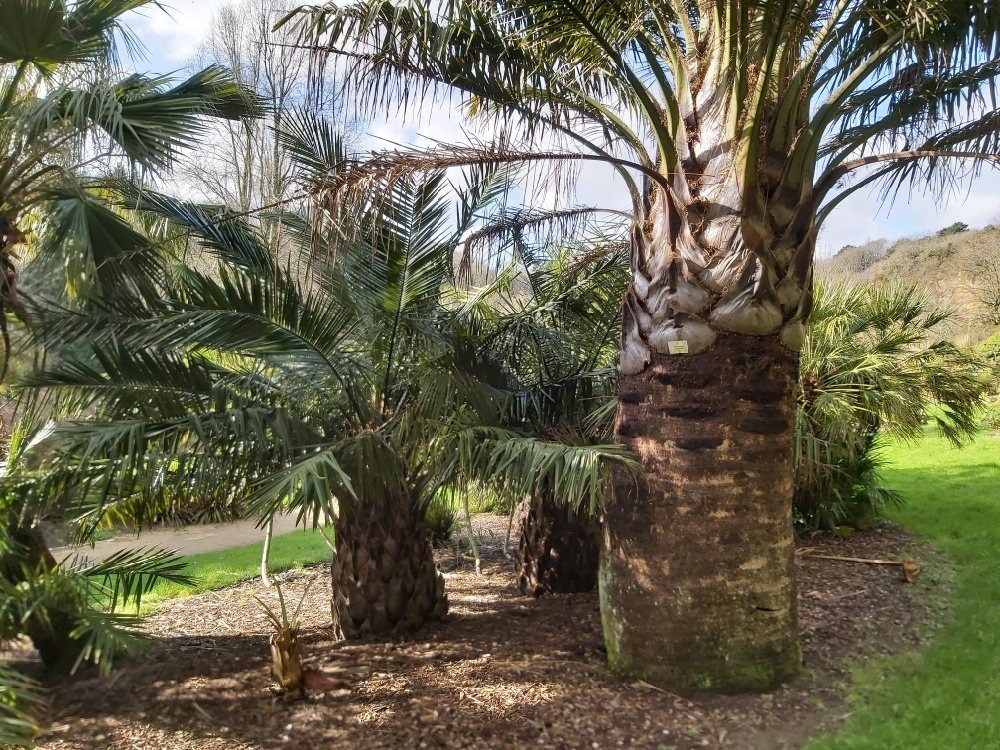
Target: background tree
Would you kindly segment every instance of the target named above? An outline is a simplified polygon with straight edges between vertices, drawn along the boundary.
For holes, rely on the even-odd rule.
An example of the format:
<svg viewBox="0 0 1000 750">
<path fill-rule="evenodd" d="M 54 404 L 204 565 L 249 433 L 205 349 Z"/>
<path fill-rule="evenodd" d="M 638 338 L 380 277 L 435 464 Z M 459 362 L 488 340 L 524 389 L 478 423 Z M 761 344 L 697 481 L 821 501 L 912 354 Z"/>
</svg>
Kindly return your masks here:
<svg viewBox="0 0 1000 750">
<path fill-rule="evenodd" d="M 276 138 L 285 116 L 296 111 L 320 109 L 328 120 L 341 121 L 341 111 L 331 85 L 310 85 L 308 74 L 310 54 L 293 44 L 294 40 L 288 30 L 271 31 L 287 6 L 276 0 L 242 0 L 221 5 L 214 15 L 208 32 L 193 61 L 199 66 L 220 65 L 232 70 L 236 80 L 266 103 L 266 116 L 250 121 L 218 123 L 197 150 L 186 154 L 175 174 L 193 187 L 204 199 L 244 212 L 290 198 L 297 187 L 292 159 Z"/>
<path fill-rule="evenodd" d="M 887 241 L 879 239 L 867 242 L 861 246 L 850 245 L 844 246 L 831 258 L 827 262 L 827 268 L 835 268 L 837 272 L 845 274 L 862 274 L 885 256 L 887 251 Z"/>
<path fill-rule="evenodd" d="M 991 326 L 1000 326 L 1000 256 L 985 252 L 970 260 L 965 270 L 969 280 L 966 285 L 980 309 L 984 322 Z"/>
<path fill-rule="evenodd" d="M 969 225 L 963 222 L 956 222 L 936 232 L 938 236 L 947 236 L 968 231 Z"/>
<path fill-rule="evenodd" d="M 875 182 L 889 189 L 942 174 L 955 159 L 974 166 L 997 159 L 1000 131 L 987 93 L 998 73 L 1000 10 L 992 0 L 972 3 L 922 2 L 901 9 L 863 0 L 756 0 L 752 2 L 541 0 L 388 3 L 380 1 L 321 5 L 294 14 L 307 44 L 344 62 L 348 83 L 372 104 L 409 108 L 431 100 L 427 91 L 442 88 L 461 99 L 469 115 L 505 126 L 494 143 L 377 153 L 328 190 L 336 193 L 418 170 L 475 163 L 600 161 L 619 173 L 632 206 L 632 284 L 626 296 L 620 360 L 622 379 L 615 435 L 640 457 L 646 470 L 641 485 L 622 481 L 608 510 L 601 580 L 602 611 L 610 663 L 619 671 L 678 689 L 771 688 L 799 668 L 793 564 L 792 475 L 798 356 L 812 304 L 812 266 L 817 230 L 840 199 Z"/>
</svg>

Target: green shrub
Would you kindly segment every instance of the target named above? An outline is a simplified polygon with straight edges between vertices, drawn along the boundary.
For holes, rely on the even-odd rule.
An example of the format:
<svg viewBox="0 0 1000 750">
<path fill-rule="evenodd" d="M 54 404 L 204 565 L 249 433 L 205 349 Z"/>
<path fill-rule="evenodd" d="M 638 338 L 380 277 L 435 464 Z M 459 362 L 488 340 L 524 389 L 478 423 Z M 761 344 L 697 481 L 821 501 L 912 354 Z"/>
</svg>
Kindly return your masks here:
<svg viewBox="0 0 1000 750">
<path fill-rule="evenodd" d="M 448 540 L 457 528 L 458 522 L 458 517 L 461 507 L 459 493 L 451 487 L 438 490 L 434 495 L 427 509 L 426 520 L 433 540 L 437 542 L 443 542 Z"/>
<path fill-rule="evenodd" d="M 995 358 L 1000 356 L 1000 330 L 998 330 L 983 341 L 977 347 L 978 351 L 984 355 Z"/>
<path fill-rule="evenodd" d="M 488 483 L 474 482 L 469 484 L 469 508 L 472 513 L 487 513 L 506 514 L 510 512 L 512 507 L 512 498 L 507 494 L 495 483 Z"/>
<path fill-rule="evenodd" d="M 851 445 L 827 445 L 823 453 L 800 463 L 797 479 L 798 483 L 794 519 L 796 527 L 802 530 L 833 529 L 844 525 L 862 529 L 870 527 L 874 520 L 884 516 L 888 509 L 901 503 L 900 495 L 882 484 L 882 471 L 885 466 L 880 437 L 875 433 L 857 449 Z M 805 470 L 815 474 L 810 477 L 803 477 Z"/>
<path fill-rule="evenodd" d="M 968 231 L 969 225 L 963 222 L 954 222 L 954 223 L 938 231 L 936 236 L 947 236 Z"/>
<path fill-rule="evenodd" d="M 866 526 L 898 499 L 881 485 L 881 437 L 914 439 L 931 420 L 956 444 L 979 428 L 979 411 L 991 385 L 986 358 L 936 338 L 938 326 L 948 320 L 951 314 L 934 307 L 926 295 L 909 286 L 868 284 L 818 290 L 809 332 L 800 358 L 801 395 L 797 421 L 795 510 L 798 525 L 808 528 L 830 528 L 841 525 Z"/>
<path fill-rule="evenodd" d="M 989 432 L 1000 433 L 1000 401 L 995 398 L 985 406 L 982 412 L 980 420 L 980 429 Z"/>
</svg>

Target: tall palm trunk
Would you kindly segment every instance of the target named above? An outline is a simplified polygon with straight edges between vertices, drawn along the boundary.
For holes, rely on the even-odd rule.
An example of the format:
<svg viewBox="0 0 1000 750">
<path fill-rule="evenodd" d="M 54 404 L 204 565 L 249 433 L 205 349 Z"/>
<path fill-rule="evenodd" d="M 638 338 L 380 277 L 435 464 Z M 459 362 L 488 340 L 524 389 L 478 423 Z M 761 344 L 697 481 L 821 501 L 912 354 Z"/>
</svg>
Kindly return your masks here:
<svg viewBox="0 0 1000 750">
<path fill-rule="evenodd" d="M 597 523 L 564 504 L 555 502 L 551 488 L 545 485 L 537 497 L 529 499 L 521 522 L 520 540 L 515 557 L 515 569 L 520 590 L 524 593 L 535 597 L 549 593 L 573 593 L 590 591 L 596 586 L 600 547 L 599 528 Z"/>
<path fill-rule="evenodd" d="M 603 623 L 611 665 L 621 672 L 684 690 L 768 689 L 795 673 L 800 661 L 797 638 L 791 510 L 792 490 L 792 446 L 798 358 L 777 337 L 720 333 L 709 349 L 684 356 L 654 353 L 643 372 L 623 378 L 616 427 L 618 438 L 641 458 L 645 470 L 637 488 L 634 478 L 621 480 L 607 509 L 600 579 Z"/>
<path fill-rule="evenodd" d="M 334 522 L 336 554 L 332 564 L 332 613 L 335 635 L 348 639 L 415 630 L 430 620 L 447 614 L 448 602 L 444 590 L 444 580 L 435 565 L 429 531 L 419 506 L 410 497 L 390 497 L 381 502 L 343 503 Z"/>
<path fill-rule="evenodd" d="M 793 439 L 798 388 L 798 360 L 812 303 L 812 262 L 816 237 L 816 207 L 810 168 L 794 169 L 778 141 L 728 137 L 732 124 L 715 103 L 717 70 L 705 70 L 682 109 L 675 161 L 663 161 L 644 196 L 643 220 L 631 230 L 631 284 L 624 301 L 620 364 L 621 388 L 615 426 L 616 438 L 635 452 L 643 465 L 643 476 L 620 480 L 607 510 L 600 576 L 602 616 L 610 663 L 618 670 L 679 691 L 768 689 L 791 677 L 800 666 L 793 564 Z"/>
</svg>

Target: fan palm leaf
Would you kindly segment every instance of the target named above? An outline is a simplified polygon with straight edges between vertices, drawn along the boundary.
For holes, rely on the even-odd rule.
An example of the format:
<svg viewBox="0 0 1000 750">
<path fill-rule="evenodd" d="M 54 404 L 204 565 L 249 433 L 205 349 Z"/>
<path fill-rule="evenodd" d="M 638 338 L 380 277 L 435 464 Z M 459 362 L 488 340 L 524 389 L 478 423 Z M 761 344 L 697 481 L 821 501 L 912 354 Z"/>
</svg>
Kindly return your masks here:
<svg viewBox="0 0 1000 750">
<path fill-rule="evenodd" d="M 817 288 L 817 302 L 810 330 L 802 351 L 802 395 L 798 418 L 796 504 L 803 524 L 826 527 L 867 521 L 896 497 L 878 484 L 879 452 L 881 438 L 912 439 L 919 435 L 928 421 L 934 421 L 944 435 L 957 444 L 977 431 L 977 414 L 988 387 L 983 360 L 937 337 L 941 324 L 949 321 L 950 312 L 933 306 L 927 296 L 910 286 L 887 284 Z"/>
<path fill-rule="evenodd" d="M 148 245 L 123 218 L 100 204 L 100 193 L 85 183 L 86 173 L 123 164 L 153 172 L 167 168 L 178 151 L 204 133 L 206 117 L 237 119 L 257 116 L 262 108 L 255 96 L 239 86 L 227 70 L 213 65 L 174 85 L 165 77 L 120 74 L 115 64 L 118 42 L 135 43 L 121 21 L 122 14 L 148 4 L 148 0 L 65 3 L 52 0 L 3 0 L 2 11 L 6 26 L 0 34 L 0 260 L 3 272 L 0 282 L 0 325 L 7 354 L 6 312 L 27 315 L 17 293 L 17 272 L 11 259 L 27 238 L 22 227 L 28 216 L 43 229 L 35 250 L 39 267 L 27 277 L 38 293 L 52 294 L 55 278 L 63 278 L 65 297 L 78 301 L 109 292 L 108 284 L 117 282 L 123 292 L 150 294 L 149 281 L 156 273 Z"/>
</svg>

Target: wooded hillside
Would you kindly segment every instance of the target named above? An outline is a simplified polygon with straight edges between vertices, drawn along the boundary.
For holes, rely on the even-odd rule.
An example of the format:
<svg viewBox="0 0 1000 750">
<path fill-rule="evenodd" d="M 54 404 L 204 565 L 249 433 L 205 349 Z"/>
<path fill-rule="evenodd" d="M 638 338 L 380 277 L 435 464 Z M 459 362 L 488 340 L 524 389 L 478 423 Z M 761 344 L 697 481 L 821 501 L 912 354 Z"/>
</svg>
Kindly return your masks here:
<svg viewBox="0 0 1000 750">
<path fill-rule="evenodd" d="M 891 243 L 885 240 L 874 240 L 860 246 L 848 245 L 830 258 L 818 260 L 816 264 L 816 278 L 827 283 L 891 280 L 916 284 L 925 288 L 944 306 L 954 308 L 957 312 L 954 335 L 955 343 L 976 345 L 1000 329 L 1000 226 L 989 226 L 980 230 L 970 230 L 961 223 L 956 223 L 929 236 L 901 239 Z"/>
</svg>

